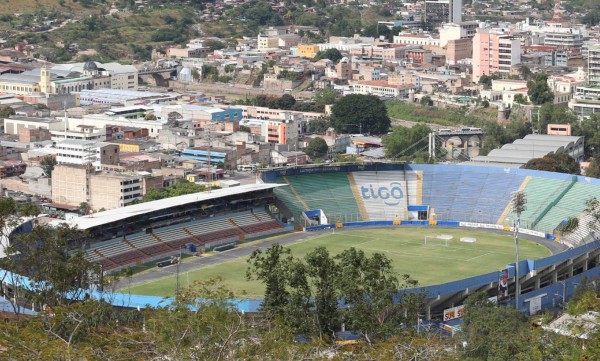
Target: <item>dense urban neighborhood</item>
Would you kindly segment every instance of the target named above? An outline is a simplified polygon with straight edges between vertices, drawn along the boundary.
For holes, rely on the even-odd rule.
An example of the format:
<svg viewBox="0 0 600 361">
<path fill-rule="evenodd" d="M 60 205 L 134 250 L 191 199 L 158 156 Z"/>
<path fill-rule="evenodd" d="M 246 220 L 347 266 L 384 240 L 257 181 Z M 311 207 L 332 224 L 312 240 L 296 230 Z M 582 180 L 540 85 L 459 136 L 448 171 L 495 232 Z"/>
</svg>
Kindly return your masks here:
<svg viewBox="0 0 600 361">
<path fill-rule="evenodd" d="M 0 8 L 0 318 L 0 359 L 146 360 L 600 360 L 600 355 L 600 5 L 596 0 L 349 0 L 101 0 L 8 0 Z"/>
</svg>

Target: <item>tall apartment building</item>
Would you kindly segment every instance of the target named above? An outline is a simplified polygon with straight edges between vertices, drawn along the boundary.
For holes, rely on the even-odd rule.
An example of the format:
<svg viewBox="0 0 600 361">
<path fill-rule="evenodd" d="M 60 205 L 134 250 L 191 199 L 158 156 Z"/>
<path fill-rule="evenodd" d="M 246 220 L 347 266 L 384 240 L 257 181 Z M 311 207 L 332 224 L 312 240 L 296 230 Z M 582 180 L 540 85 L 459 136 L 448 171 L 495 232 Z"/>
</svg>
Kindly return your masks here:
<svg viewBox="0 0 600 361">
<path fill-rule="evenodd" d="M 473 81 L 477 83 L 482 76 L 496 73 L 505 74 L 509 74 L 511 66 L 521 63 L 521 50 L 519 38 L 506 34 L 498 29 L 480 29 L 475 35 L 473 39 Z"/>
<path fill-rule="evenodd" d="M 425 25 L 428 30 L 432 30 L 445 23 L 456 23 L 462 21 L 462 0 L 427 0 L 425 3 Z"/>
<path fill-rule="evenodd" d="M 600 82 L 600 45 L 596 45 L 594 46 L 590 46 L 588 50 L 588 79 L 590 83 L 599 84 Z"/>
</svg>

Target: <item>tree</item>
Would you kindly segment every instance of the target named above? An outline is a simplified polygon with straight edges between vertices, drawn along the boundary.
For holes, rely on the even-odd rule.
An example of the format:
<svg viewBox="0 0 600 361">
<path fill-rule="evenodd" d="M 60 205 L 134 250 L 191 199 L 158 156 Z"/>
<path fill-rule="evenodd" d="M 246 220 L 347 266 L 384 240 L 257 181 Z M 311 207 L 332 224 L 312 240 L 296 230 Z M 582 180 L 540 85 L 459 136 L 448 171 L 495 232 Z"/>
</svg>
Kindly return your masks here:
<svg viewBox="0 0 600 361">
<path fill-rule="evenodd" d="M 204 46 L 209 48 L 210 52 L 214 52 L 216 50 L 220 50 L 226 48 L 226 44 L 220 41 L 216 40 L 209 40 L 204 43 Z"/>
<path fill-rule="evenodd" d="M 343 311 L 343 316 L 350 328 L 364 336 L 370 344 L 374 339 L 380 339 L 398 333 L 402 323 L 409 325 L 415 324 L 421 303 L 424 299 L 419 296 L 414 297 L 405 295 L 401 302 L 397 302 L 396 297 L 399 290 L 403 288 L 416 286 L 417 282 L 410 279 L 407 275 L 403 275 L 404 283 L 400 282 L 393 270 L 392 261 L 380 253 L 375 253 L 370 257 L 366 256 L 363 251 L 352 248 L 344 251 L 337 256 L 339 271 L 339 278 L 338 283 L 340 295 L 347 307 Z"/>
<path fill-rule="evenodd" d="M 265 296 L 261 308 L 268 317 L 283 318 L 289 301 L 288 282 L 289 270 L 288 266 L 292 263 L 292 258 L 290 250 L 281 246 L 280 244 L 276 243 L 266 250 L 254 250 L 247 261 L 249 265 L 246 275 L 248 280 L 256 279 L 262 281 L 266 287 Z"/>
<path fill-rule="evenodd" d="M 572 174 L 580 174 L 580 169 L 579 165 L 574 158 L 563 152 L 557 153 L 550 154 L 541 158 L 536 158 L 532 159 L 525 164 L 522 168 L 554 172 Z"/>
<path fill-rule="evenodd" d="M 514 97 L 514 102 L 518 104 L 522 104 L 524 105 L 529 104 L 529 102 L 526 97 L 522 94 L 516 94 Z"/>
<path fill-rule="evenodd" d="M 383 138 L 383 142 L 385 150 L 386 157 L 390 158 L 407 157 L 406 159 L 411 160 L 416 151 L 421 148 L 420 146 L 414 147 L 412 146 L 416 144 L 425 144 L 432 130 L 427 126 L 422 124 L 418 124 L 411 128 L 399 126 L 394 128 L 393 132 Z"/>
<path fill-rule="evenodd" d="M 533 79 L 527 82 L 528 91 L 528 95 L 532 103 L 536 105 L 543 105 L 541 104 L 552 102 L 554 98 L 554 95 L 551 90 L 547 82 L 548 76 L 546 73 L 536 73 Z"/>
<path fill-rule="evenodd" d="M 499 79 L 499 75 L 498 74 L 494 74 L 486 75 L 485 74 L 481 76 L 479 80 L 479 83 L 484 85 L 486 88 L 490 88 L 492 85 L 493 80 L 498 79 Z"/>
<path fill-rule="evenodd" d="M 15 110 L 11 107 L 9 106 L 5 106 L 7 107 L 1 107 L 0 110 L 0 118 L 7 118 L 12 115 L 14 115 L 16 114 Z"/>
<path fill-rule="evenodd" d="M 384 134 L 388 132 L 391 122 L 387 114 L 387 110 L 384 103 L 378 97 L 370 95 L 353 94 L 342 97 L 332 108 L 331 119 L 332 126 L 339 132 L 357 132 L 373 134 Z"/>
<path fill-rule="evenodd" d="M 519 68 L 519 74 L 522 80 L 529 80 L 533 75 L 533 73 L 530 68 L 524 65 Z"/>
<path fill-rule="evenodd" d="M 157 119 L 156 115 L 155 115 L 151 113 L 147 113 L 146 115 L 145 113 L 144 119 L 147 120 L 155 120 Z"/>
<path fill-rule="evenodd" d="M 589 177 L 600 178 L 600 163 L 598 159 L 599 158 L 594 158 L 590 160 L 588 168 L 585 171 L 585 176 Z"/>
<path fill-rule="evenodd" d="M 79 206 L 80 212 L 85 215 L 89 214 L 91 209 L 90 205 L 86 202 L 81 202 Z"/>
<path fill-rule="evenodd" d="M 330 255 L 325 247 L 318 247 L 304 257 L 307 265 L 307 274 L 310 278 L 315 291 L 314 294 L 314 303 L 315 313 L 319 330 L 319 335 L 321 338 L 323 334 L 330 335 L 335 331 L 338 323 L 338 304 L 339 296 L 336 285 L 339 274 L 339 268 L 335 261 Z"/>
<path fill-rule="evenodd" d="M 5 250 L 7 255 L 1 267 L 17 274 L 29 277 L 31 281 L 28 286 L 31 291 L 20 296 L 39 306 L 46 304 L 50 306 L 69 304 L 82 298 L 89 289 L 99 284 L 99 265 L 89 261 L 84 256 L 84 252 L 80 243 L 85 237 L 85 233 L 64 223 L 54 227 L 47 225 L 35 224 L 31 232 L 20 234 Z"/>
<path fill-rule="evenodd" d="M 598 25 L 600 22 L 600 10 L 593 10 L 586 13 L 581 20 L 583 24 L 594 26 Z"/>
<path fill-rule="evenodd" d="M 326 89 L 321 89 L 316 92 L 315 95 L 314 99 L 316 105 L 330 105 L 335 103 L 337 95 L 336 91 L 332 88 L 324 88 Z"/>
<path fill-rule="evenodd" d="M 310 141 L 306 149 L 306 153 L 312 158 L 321 157 L 327 154 L 328 148 L 328 146 L 326 142 L 323 138 L 317 137 Z"/>
<path fill-rule="evenodd" d="M 430 96 L 425 96 L 421 98 L 420 103 L 423 106 L 433 106 L 433 101 Z"/>
<path fill-rule="evenodd" d="M 57 163 L 56 159 L 52 156 L 46 156 L 40 161 L 40 165 L 46 175 L 50 178 L 52 177 L 52 172 L 54 168 Z"/>
<path fill-rule="evenodd" d="M 318 51 L 314 58 L 313 57 L 313 61 L 317 61 L 323 59 L 327 59 L 331 60 L 334 64 L 337 64 L 343 57 L 343 56 L 339 50 L 334 48 L 333 48 L 322 51 Z"/>
<path fill-rule="evenodd" d="M 283 94 L 280 98 L 276 100 L 276 108 L 281 109 L 287 110 L 291 110 L 296 103 L 296 99 L 290 94 Z"/>
<path fill-rule="evenodd" d="M 584 121 L 580 123 L 577 119 L 572 113 L 567 113 L 572 116 L 569 121 L 573 128 L 573 135 L 581 136 L 585 136 L 585 152 L 587 156 L 596 157 L 600 152 L 600 114 L 594 114 L 591 118 Z"/>
<path fill-rule="evenodd" d="M 204 192 L 206 188 L 204 185 L 197 184 L 186 181 L 182 181 L 171 186 L 160 189 L 152 188 L 148 190 L 144 196 L 144 202 L 173 197 L 188 194 L 196 193 L 200 192 Z"/>
<path fill-rule="evenodd" d="M 311 132 L 313 132 L 317 134 L 324 134 L 331 125 L 331 122 L 329 117 L 321 116 L 318 118 L 310 121 L 309 125 Z"/>
<path fill-rule="evenodd" d="M 465 313 L 461 329 L 461 335 L 466 342 L 465 351 L 466 355 L 478 360 L 513 360 L 529 351 L 531 334 L 529 321 L 525 315 L 515 309 L 503 306 L 499 306 L 489 301 L 486 293 L 478 293 L 467 298 L 465 305 Z"/>
</svg>

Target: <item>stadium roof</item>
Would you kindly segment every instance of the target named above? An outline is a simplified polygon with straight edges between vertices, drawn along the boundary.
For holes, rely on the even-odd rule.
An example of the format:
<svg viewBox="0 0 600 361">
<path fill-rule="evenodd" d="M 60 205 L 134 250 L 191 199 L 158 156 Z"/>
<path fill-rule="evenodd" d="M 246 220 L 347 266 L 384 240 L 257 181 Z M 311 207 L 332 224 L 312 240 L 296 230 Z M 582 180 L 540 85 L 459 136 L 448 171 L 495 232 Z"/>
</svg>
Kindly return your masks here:
<svg viewBox="0 0 600 361">
<path fill-rule="evenodd" d="M 495 149 L 489 152 L 488 156 L 477 156 L 473 158 L 471 162 L 463 163 L 466 165 L 480 165 L 484 163 L 496 164 L 498 166 L 516 168 L 525 164 L 530 160 L 536 158 L 540 158 L 552 153 L 565 152 L 574 157 L 578 157 L 583 151 L 583 146 L 584 138 L 577 136 L 562 136 L 552 135 L 530 134 L 521 139 L 517 139 L 511 144 L 506 144 L 499 149 Z"/>
<path fill-rule="evenodd" d="M 86 230 L 95 227 L 100 226 L 128 218 L 150 213 L 155 211 L 196 202 L 209 200 L 234 195 L 275 188 L 283 185 L 273 184 L 251 184 L 230 188 L 218 189 L 211 192 L 202 192 L 174 197 L 138 204 L 127 206 L 76 218 L 68 222 L 82 230 Z M 61 220 L 50 223 L 53 225 L 57 225 L 66 221 Z"/>
</svg>

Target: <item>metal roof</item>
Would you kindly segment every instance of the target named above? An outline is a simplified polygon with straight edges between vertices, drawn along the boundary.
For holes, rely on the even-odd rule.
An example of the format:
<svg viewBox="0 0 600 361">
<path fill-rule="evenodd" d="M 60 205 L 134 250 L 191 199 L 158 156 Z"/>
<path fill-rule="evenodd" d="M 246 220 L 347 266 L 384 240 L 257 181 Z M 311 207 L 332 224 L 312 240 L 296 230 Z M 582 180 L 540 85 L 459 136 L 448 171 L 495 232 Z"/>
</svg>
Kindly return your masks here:
<svg viewBox="0 0 600 361">
<path fill-rule="evenodd" d="M 275 188 L 283 185 L 273 184 L 251 184 L 237 187 L 220 189 L 209 192 L 202 192 L 162 199 L 144 203 L 127 206 L 76 218 L 68 222 L 61 220 L 52 222 L 51 225 L 57 225 L 61 223 L 68 223 L 82 230 L 86 230 L 92 228 L 133 217 L 139 216 L 160 210 L 192 203 L 210 200 L 228 196 Z"/>
</svg>

